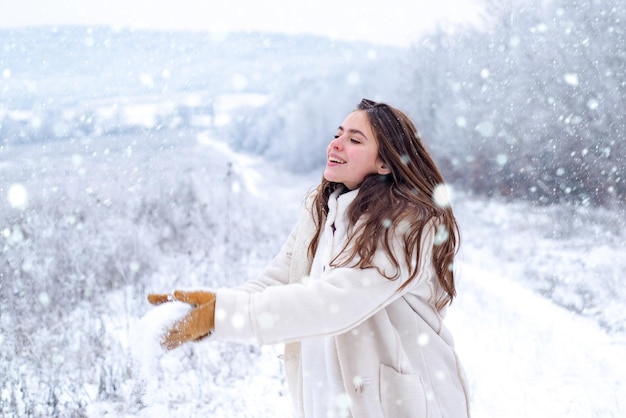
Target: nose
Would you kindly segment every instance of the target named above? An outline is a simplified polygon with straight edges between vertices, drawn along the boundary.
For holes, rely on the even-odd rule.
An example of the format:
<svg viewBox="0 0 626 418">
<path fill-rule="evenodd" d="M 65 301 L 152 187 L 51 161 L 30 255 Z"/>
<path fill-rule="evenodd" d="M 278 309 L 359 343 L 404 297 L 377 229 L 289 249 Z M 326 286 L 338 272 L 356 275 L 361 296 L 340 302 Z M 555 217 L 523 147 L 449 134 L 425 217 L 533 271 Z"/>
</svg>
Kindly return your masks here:
<svg viewBox="0 0 626 418">
<path fill-rule="evenodd" d="M 329 143 L 331 149 L 335 149 L 340 150 L 343 146 L 342 140 L 340 135 L 339 137 L 335 138 L 332 141 L 331 139 L 330 145 Z"/>
</svg>

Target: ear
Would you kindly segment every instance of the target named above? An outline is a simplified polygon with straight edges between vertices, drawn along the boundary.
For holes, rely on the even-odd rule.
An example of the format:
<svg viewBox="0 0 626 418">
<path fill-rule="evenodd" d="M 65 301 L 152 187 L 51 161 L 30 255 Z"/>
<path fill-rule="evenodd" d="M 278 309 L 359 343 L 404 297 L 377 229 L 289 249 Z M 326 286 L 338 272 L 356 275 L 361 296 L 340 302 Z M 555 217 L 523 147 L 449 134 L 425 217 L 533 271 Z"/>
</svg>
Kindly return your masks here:
<svg viewBox="0 0 626 418">
<path fill-rule="evenodd" d="M 380 161 L 379 160 L 377 173 L 380 175 L 387 175 L 391 173 L 391 169 L 384 163 Z"/>
</svg>

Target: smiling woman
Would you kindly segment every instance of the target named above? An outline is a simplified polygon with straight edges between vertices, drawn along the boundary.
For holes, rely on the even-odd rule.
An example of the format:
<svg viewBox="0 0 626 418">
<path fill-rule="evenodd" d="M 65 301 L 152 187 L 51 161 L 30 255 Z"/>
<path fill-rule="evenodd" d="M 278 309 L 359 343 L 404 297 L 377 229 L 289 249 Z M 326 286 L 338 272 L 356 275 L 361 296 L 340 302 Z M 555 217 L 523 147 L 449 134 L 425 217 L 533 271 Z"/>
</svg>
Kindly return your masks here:
<svg viewBox="0 0 626 418">
<path fill-rule="evenodd" d="M 464 22 L 477 22 L 481 11 L 479 1 L 442 0 L 437 2 L 393 0 L 386 1 L 384 8 L 376 1 L 353 0 L 341 2 L 322 0 L 314 2 L 295 2 L 287 0 L 270 0 L 262 2 L 251 0 L 216 0 L 209 2 L 198 2 L 191 0 L 162 0 L 158 1 L 138 0 L 130 2 L 123 0 L 102 1 L 98 0 L 69 0 L 53 6 L 46 0 L 26 0 L 2 4 L 3 12 L 0 16 L 0 27 L 75 25 L 106 25 L 144 29 L 222 31 L 255 31 L 294 34 L 313 34 L 351 41 L 363 41 L 379 44 L 405 46 L 414 41 L 419 34 L 432 29 L 442 22 L 457 24 Z"/>
<path fill-rule="evenodd" d="M 345 118 L 327 149 L 328 162 L 320 185 L 308 195 L 299 221 L 279 253 L 261 276 L 239 286 L 207 291 L 176 291 L 171 294 L 149 294 L 148 301 L 156 305 L 177 301 L 189 304 L 194 308 L 181 319 L 174 319 L 160 338 L 161 345 L 170 350 L 187 342 L 205 339 L 261 345 L 285 343 L 284 367 L 295 411 L 301 417 L 469 417 L 469 400 L 464 372 L 456 356 L 451 335 L 443 323 L 447 307 L 456 295 L 453 264 L 459 241 L 458 227 L 451 207 L 437 205 L 434 191 L 445 182 L 418 135 L 414 125 L 403 112 L 386 104 L 363 99 L 354 111 Z"/>
</svg>

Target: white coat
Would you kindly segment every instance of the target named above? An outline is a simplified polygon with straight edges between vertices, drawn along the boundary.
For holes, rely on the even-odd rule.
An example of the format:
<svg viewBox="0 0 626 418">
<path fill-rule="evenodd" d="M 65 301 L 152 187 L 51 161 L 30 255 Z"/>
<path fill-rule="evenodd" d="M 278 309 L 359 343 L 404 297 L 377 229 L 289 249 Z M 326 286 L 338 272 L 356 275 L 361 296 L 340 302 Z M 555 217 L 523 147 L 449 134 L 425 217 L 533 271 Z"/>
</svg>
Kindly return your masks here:
<svg viewBox="0 0 626 418">
<path fill-rule="evenodd" d="M 432 226 L 423 235 L 418 276 L 402 290 L 397 290 L 406 279 L 406 267 L 402 267 L 401 279 L 389 280 L 373 268 L 325 267 L 343 247 L 347 230 L 345 210 L 358 194 L 356 190 L 340 195 L 336 193 L 330 196 L 328 214 L 315 259 L 326 264 L 321 277 L 309 278 L 312 262 L 307 255 L 308 245 L 315 231 L 315 225 L 310 209 L 305 208 L 298 223 L 277 256 L 260 277 L 234 289 L 217 289 L 216 294 L 216 313 L 214 337 L 222 340 L 261 344 L 285 343 L 285 370 L 295 408 L 299 416 L 309 416 L 304 408 L 302 393 L 307 381 L 303 378 L 300 343 L 304 338 L 334 337 L 341 376 L 351 415 L 356 418 L 365 417 L 426 417 L 463 418 L 469 416 L 469 401 L 464 373 L 453 347 L 452 337 L 442 323 L 444 312 L 438 312 L 434 305 L 442 293 L 431 261 L 434 234 Z M 381 252 L 375 256 L 376 265 L 393 275 L 394 269 L 385 255 Z M 400 242 L 396 241 L 397 260 L 404 260 Z"/>
</svg>

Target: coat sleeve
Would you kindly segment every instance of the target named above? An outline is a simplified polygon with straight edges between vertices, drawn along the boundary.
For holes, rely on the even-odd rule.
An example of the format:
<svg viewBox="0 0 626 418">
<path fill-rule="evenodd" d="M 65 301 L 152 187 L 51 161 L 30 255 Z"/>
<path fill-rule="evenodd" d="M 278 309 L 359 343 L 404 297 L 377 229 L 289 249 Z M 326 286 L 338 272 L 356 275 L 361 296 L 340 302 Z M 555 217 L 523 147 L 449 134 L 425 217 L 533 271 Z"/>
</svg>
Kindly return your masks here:
<svg viewBox="0 0 626 418">
<path fill-rule="evenodd" d="M 216 304 L 215 337 L 223 340 L 259 344 L 285 343 L 315 337 L 337 335 L 348 331 L 405 294 L 424 286 L 429 287 L 434 273 L 431 260 L 433 237 L 432 229 L 428 229 L 424 234 L 421 245 L 420 268 L 418 275 L 410 285 L 398 291 L 407 276 L 407 266 L 402 266 L 399 280 L 389 280 L 375 268 L 342 267 L 328 270 L 321 277 L 297 283 L 265 287 L 262 291 L 251 293 L 237 289 L 221 289 L 217 291 Z M 377 254 L 377 265 L 392 275 L 392 267 L 385 255 Z M 395 249 L 402 250 L 397 239 Z"/>
</svg>

